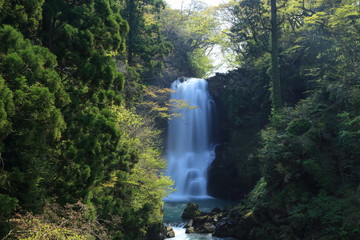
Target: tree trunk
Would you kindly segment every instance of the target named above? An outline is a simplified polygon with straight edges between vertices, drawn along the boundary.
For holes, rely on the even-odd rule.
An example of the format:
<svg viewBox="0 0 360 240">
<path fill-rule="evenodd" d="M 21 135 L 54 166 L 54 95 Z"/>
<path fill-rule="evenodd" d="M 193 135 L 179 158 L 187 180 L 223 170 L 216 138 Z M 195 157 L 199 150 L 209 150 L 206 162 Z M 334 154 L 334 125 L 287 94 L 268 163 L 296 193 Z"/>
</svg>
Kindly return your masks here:
<svg viewBox="0 0 360 240">
<path fill-rule="evenodd" d="M 133 66 L 134 62 L 133 57 L 134 53 L 135 37 L 135 30 L 136 32 L 138 26 L 136 26 L 136 15 L 135 17 L 136 11 L 136 7 L 135 0 L 129 0 L 127 4 L 128 23 L 130 28 L 129 32 L 128 32 L 127 51 L 127 56 L 128 64 L 129 66 Z"/>
<path fill-rule="evenodd" d="M 270 77 L 272 84 L 272 103 L 274 112 L 277 112 L 281 109 L 282 105 L 281 88 L 280 73 L 279 62 L 279 50 L 278 35 L 277 12 L 276 0 L 271 0 L 271 68 Z"/>
</svg>

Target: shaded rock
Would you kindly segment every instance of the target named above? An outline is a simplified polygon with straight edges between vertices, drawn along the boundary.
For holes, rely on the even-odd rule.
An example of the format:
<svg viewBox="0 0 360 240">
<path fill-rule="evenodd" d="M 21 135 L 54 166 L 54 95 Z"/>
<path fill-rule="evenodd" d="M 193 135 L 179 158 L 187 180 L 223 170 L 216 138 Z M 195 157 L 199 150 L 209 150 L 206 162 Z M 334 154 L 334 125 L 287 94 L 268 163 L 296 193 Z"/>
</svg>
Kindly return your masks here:
<svg viewBox="0 0 360 240">
<path fill-rule="evenodd" d="M 212 208 L 211 214 L 217 214 L 222 213 L 222 210 L 219 208 L 214 208 L 213 210 Z"/>
<path fill-rule="evenodd" d="M 181 217 L 186 220 L 193 219 L 198 215 L 201 214 L 201 211 L 198 210 L 198 205 L 194 203 L 188 203 L 186 208 L 184 210 Z"/>
<path fill-rule="evenodd" d="M 208 213 L 210 214 L 205 213 L 201 213 L 201 215 L 196 216 L 193 221 L 193 225 L 196 233 L 212 233 L 214 232 L 216 227 L 215 227 L 219 217 L 223 213 L 216 214 Z"/>
<path fill-rule="evenodd" d="M 216 227 L 215 226 L 213 223 L 209 222 L 205 222 L 205 223 L 201 225 L 197 228 L 196 227 L 196 232 L 199 233 L 212 233 L 214 232 Z"/>
<path fill-rule="evenodd" d="M 213 235 L 219 237 L 233 237 L 241 239 L 267 239 L 256 236 L 263 232 L 261 225 L 257 215 L 261 214 L 256 211 L 246 210 L 248 211 L 241 211 L 238 209 L 234 209 L 228 213 L 225 217 L 223 217 L 217 222 L 215 231 L 214 231 Z M 255 231 L 253 230 L 258 229 Z"/>
<path fill-rule="evenodd" d="M 199 210 L 198 211 L 198 207 L 199 206 L 194 203 L 189 203 L 185 209 L 182 215 L 182 218 L 188 220 L 187 224 L 185 226 L 187 234 L 188 233 L 212 233 L 215 231 L 217 222 L 221 219 L 224 214 L 224 212 L 219 208 L 215 208 L 209 213 L 205 213 Z"/>
<path fill-rule="evenodd" d="M 194 227 L 199 226 L 205 223 L 206 222 L 207 222 L 211 221 L 211 217 L 207 215 L 200 215 L 196 216 L 193 220 L 193 225 L 196 226 Z"/>
<path fill-rule="evenodd" d="M 223 237 L 233 236 L 234 229 L 238 228 L 237 227 L 237 221 L 229 217 L 222 217 L 218 222 L 215 227 L 215 230 L 213 234 L 214 236 Z"/>
<path fill-rule="evenodd" d="M 191 219 L 185 224 L 184 228 L 192 227 L 193 225 L 193 219 Z"/>
</svg>

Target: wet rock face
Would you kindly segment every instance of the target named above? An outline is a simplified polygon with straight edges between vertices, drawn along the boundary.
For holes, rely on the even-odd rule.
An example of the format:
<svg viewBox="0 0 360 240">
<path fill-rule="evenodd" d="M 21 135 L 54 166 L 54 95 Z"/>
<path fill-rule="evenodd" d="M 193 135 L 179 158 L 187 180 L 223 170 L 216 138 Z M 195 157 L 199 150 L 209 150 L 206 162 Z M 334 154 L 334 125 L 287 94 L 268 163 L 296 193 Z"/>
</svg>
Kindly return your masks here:
<svg viewBox="0 0 360 240">
<path fill-rule="evenodd" d="M 208 84 L 208 89 L 215 102 L 217 113 L 213 121 L 217 122 L 216 127 L 213 131 L 219 144 L 216 150 L 216 157 L 209 167 L 207 191 L 209 195 L 216 198 L 238 200 L 251 191 L 260 177 L 259 163 L 257 162 L 257 158 L 251 157 L 256 155 L 256 150 L 259 145 L 260 136 L 259 132 L 268 122 L 271 107 L 269 101 L 270 97 L 266 82 L 263 77 L 262 73 L 248 69 L 238 69 L 224 74 L 217 74 L 207 80 Z"/>
<path fill-rule="evenodd" d="M 171 226 L 170 225 L 166 225 L 168 226 L 165 226 L 165 234 L 166 238 L 173 238 L 175 237 L 175 233 Z"/>
</svg>

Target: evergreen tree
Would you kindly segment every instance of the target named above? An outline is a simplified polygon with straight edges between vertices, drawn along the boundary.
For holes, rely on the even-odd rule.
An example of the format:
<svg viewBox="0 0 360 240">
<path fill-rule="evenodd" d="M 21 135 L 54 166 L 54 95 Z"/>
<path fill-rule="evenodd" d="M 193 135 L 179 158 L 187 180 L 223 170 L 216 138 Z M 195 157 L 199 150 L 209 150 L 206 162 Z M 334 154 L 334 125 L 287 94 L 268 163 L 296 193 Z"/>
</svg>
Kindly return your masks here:
<svg viewBox="0 0 360 240">
<path fill-rule="evenodd" d="M 65 92 L 61 79 L 55 70 L 56 64 L 55 56 L 45 48 L 31 44 L 30 40 L 25 40 L 21 33 L 10 26 L 6 25 L 0 29 L 1 53 L 0 61 L 1 81 L 1 111 L 2 109 L 0 148 L 3 170 L 1 174 L 0 186 L 2 198 L 6 203 L 0 214 L 10 214 L 15 208 L 17 203 L 25 210 L 40 211 L 45 203 L 48 196 L 47 188 L 52 181 L 54 168 L 57 164 L 57 145 L 66 127 L 61 110 L 69 103 L 69 95 Z"/>
<path fill-rule="evenodd" d="M 164 58 L 169 52 L 169 44 L 164 39 L 159 28 L 159 17 L 160 11 L 165 7 L 164 0 L 126 0 L 123 7 L 122 14 L 128 22 L 130 29 L 127 38 L 127 62 L 130 67 L 136 67 L 136 69 L 141 75 L 144 80 L 151 83 L 158 79 L 163 68 L 163 62 Z"/>
<path fill-rule="evenodd" d="M 111 237 L 119 239 L 132 239 L 146 235 L 148 227 L 160 224 L 161 201 L 170 182 L 157 175 L 163 166 L 156 150 L 156 146 L 149 145 L 149 150 L 139 153 L 138 146 L 133 146 L 127 136 L 129 130 L 117 124 L 127 113 L 126 109 L 119 113 L 113 110 L 115 106 L 125 105 L 123 98 L 124 76 L 119 72 L 114 56 L 125 56 L 125 36 L 129 29 L 127 22 L 120 16 L 121 3 L 110 0 L 72 1 L 47 1 L 31 1 L 24 3 L 17 1 L 0 2 L 0 39 L 2 43 L 0 49 L 0 162 L 2 170 L 0 180 L 0 199 L 1 235 L 9 232 L 10 223 L 8 219 L 16 211 L 22 210 L 41 214 L 46 204 L 57 202 L 63 207 L 80 201 L 86 204 L 86 220 L 95 223 L 99 216 L 97 223 L 104 227 Z M 153 189 L 152 197 L 145 199 L 136 194 L 141 191 L 128 182 L 131 178 L 133 182 L 143 174 L 143 163 L 152 173 L 145 186 Z M 137 121 L 135 116 L 131 115 L 130 121 Z M 144 159 L 151 159 L 147 166 Z M 152 136 L 152 130 L 145 133 Z M 152 209 L 149 204 L 157 207 Z"/>
</svg>

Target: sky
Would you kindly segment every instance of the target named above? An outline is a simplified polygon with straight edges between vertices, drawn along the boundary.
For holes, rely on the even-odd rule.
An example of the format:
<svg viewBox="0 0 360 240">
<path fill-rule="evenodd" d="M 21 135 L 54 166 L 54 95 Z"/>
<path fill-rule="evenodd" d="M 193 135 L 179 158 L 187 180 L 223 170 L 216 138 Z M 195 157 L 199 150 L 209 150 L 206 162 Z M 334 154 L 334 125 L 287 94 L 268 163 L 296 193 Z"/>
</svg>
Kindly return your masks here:
<svg viewBox="0 0 360 240">
<path fill-rule="evenodd" d="M 191 1 L 192 0 L 166 0 L 166 1 L 170 6 L 171 8 L 176 9 L 180 9 L 183 2 L 184 6 L 188 5 Z M 210 6 L 215 6 L 225 2 L 227 2 L 227 0 L 200 0 L 200 1 L 205 3 L 209 5 Z"/>
</svg>

